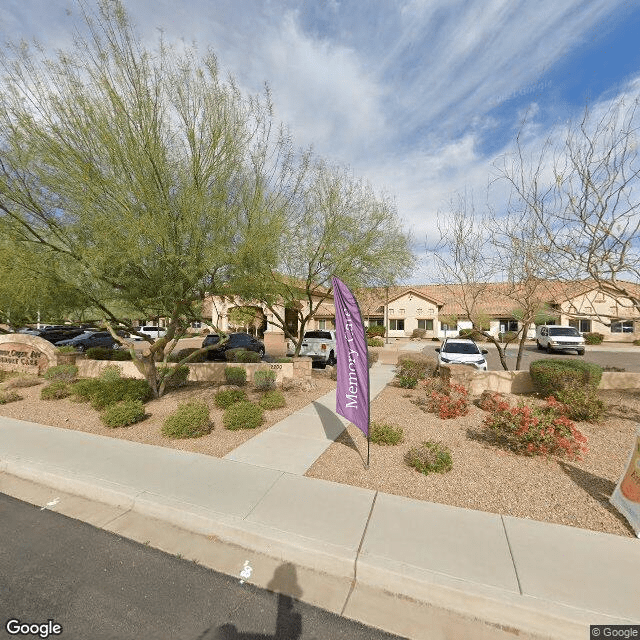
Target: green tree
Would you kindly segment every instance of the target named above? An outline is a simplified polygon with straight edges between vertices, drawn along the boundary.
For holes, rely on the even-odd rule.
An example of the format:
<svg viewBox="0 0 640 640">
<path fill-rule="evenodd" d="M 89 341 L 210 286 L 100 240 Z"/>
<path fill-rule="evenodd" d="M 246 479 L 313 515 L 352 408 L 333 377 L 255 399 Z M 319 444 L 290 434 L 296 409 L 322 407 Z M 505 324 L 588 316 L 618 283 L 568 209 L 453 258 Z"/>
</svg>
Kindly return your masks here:
<svg viewBox="0 0 640 640">
<path fill-rule="evenodd" d="M 165 360 L 191 321 L 198 318 L 198 308 L 206 293 L 214 293 L 232 281 L 236 272 L 264 271 L 275 259 L 283 213 L 296 188 L 304 163 L 293 151 L 286 132 L 274 133 L 269 96 L 246 98 L 232 81 L 222 81 L 214 55 L 199 58 L 192 48 L 179 55 L 160 40 L 156 50 L 147 50 L 138 40 L 120 0 L 101 0 L 93 14 L 81 3 L 88 36 L 77 36 L 71 49 L 51 58 L 23 43 L 10 47 L 0 60 L 4 75 L 0 101 L 0 236 L 25 255 L 37 248 L 53 278 L 83 296 L 83 304 L 97 310 L 114 335 L 117 328 L 133 330 L 126 318 L 167 318 L 167 336 L 149 342 L 143 352 L 135 352 L 132 343 L 119 338 L 131 351 L 135 363 L 157 395 L 164 393 L 165 380 L 157 373 L 155 361 Z"/>
<path fill-rule="evenodd" d="M 332 301 L 332 275 L 337 276 L 353 289 L 368 286 L 392 284 L 408 274 L 415 261 L 410 245 L 410 236 L 402 227 L 394 202 L 386 195 L 376 194 L 370 184 L 341 169 L 317 161 L 308 171 L 303 187 L 289 203 L 278 245 L 279 261 L 277 267 L 262 271 L 258 278 L 251 277 L 246 280 L 242 293 L 245 299 L 253 298 L 264 303 L 272 314 L 273 321 L 295 345 L 295 354 L 299 353 L 306 326 L 323 302 Z M 297 331 L 293 331 L 282 308 L 292 310 L 297 318 Z"/>
</svg>

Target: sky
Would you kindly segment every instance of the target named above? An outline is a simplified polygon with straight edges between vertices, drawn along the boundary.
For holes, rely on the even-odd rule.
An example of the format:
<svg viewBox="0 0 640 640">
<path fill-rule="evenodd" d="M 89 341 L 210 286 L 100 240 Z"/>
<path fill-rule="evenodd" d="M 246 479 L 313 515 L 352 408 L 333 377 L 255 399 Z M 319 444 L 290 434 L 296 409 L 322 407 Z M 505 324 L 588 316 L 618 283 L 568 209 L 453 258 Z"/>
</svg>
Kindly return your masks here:
<svg viewBox="0 0 640 640">
<path fill-rule="evenodd" d="M 152 47 L 161 31 L 168 42 L 196 43 L 203 52 L 210 48 L 217 56 L 222 70 L 234 76 L 245 91 L 256 93 L 269 84 L 277 118 L 288 124 L 298 146 L 312 145 L 318 154 L 368 180 L 377 191 L 392 195 L 405 228 L 411 232 L 420 264 L 406 282 L 427 283 L 435 280 L 423 248 L 437 240 L 437 222 L 460 193 L 472 194 L 475 202 L 489 201 L 498 209 L 507 197 L 506 185 L 495 180 L 502 157 L 509 154 L 526 115 L 526 143 L 536 149 L 550 135 L 581 116 L 586 104 L 603 109 L 621 96 L 640 94 L 640 3 L 624 0 L 282 0 L 125 0 L 125 5 L 142 39 Z M 0 35 L 4 41 L 35 38 L 47 48 L 67 47 L 80 16 L 75 2 L 64 0 L 2 0 L 0 7 Z"/>
</svg>

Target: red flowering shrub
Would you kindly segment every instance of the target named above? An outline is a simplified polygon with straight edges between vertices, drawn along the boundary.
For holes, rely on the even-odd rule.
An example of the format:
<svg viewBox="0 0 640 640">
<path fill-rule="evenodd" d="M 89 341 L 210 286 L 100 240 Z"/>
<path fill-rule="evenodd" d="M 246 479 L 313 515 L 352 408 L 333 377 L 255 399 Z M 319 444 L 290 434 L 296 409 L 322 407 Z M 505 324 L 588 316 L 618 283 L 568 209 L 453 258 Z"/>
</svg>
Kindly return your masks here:
<svg viewBox="0 0 640 640">
<path fill-rule="evenodd" d="M 533 407 L 521 405 L 517 407 L 499 408 L 485 418 L 484 424 L 491 434 L 493 441 L 508 448 L 517 453 L 527 455 L 557 455 L 573 460 L 580 460 L 580 454 L 589 452 L 586 446 L 587 439 L 561 411 L 564 405 L 551 398 L 544 407 Z"/>
<path fill-rule="evenodd" d="M 427 400 L 425 406 L 425 410 L 432 413 L 437 413 L 441 419 L 448 419 L 462 416 L 467 414 L 469 405 L 468 390 L 464 386 L 456 384 L 449 384 L 439 378 L 433 378 L 425 381 L 424 385 L 427 392 Z"/>
<path fill-rule="evenodd" d="M 509 408 L 509 403 L 504 398 L 502 394 L 498 392 L 484 391 L 481 396 L 478 403 L 479 408 L 485 411 L 505 410 Z"/>
</svg>

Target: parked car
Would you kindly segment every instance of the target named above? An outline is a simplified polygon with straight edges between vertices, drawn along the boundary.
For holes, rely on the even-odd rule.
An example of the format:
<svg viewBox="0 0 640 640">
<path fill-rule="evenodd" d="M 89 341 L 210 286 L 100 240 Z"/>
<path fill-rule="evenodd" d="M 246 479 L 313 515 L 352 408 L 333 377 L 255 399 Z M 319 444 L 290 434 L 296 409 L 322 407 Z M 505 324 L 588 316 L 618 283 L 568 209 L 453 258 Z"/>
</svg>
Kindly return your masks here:
<svg viewBox="0 0 640 640">
<path fill-rule="evenodd" d="M 165 328 L 153 325 L 147 325 L 135 328 L 138 332 L 148 336 L 155 339 L 165 336 L 167 332 Z M 137 338 L 138 340 L 143 339 L 138 336 Z M 135 341 L 136 336 L 132 336 Z"/>
<path fill-rule="evenodd" d="M 44 339 L 56 345 L 62 341 L 73 338 L 81 334 L 86 330 L 84 328 L 68 325 L 62 325 L 58 326 L 54 326 L 44 329 L 36 330 L 30 334 L 35 335 Z"/>
<path fill-rule="evenodd" d="M 311 357 L 313 362 L 319 364 L 323 369 L 327 365 L 336 365 L 336 335 L 334 330 L 313 330 L 305 332 L 299 355 Z"/>
<path fill-rule="evenodd" d="M 478 370 L 487 371 L 488 369 L 485 355 L 489 352 L 485 349 L 480 349 L 473 340 L 467 339 L 451 338 L 444 341 L 441 347 L 434 350 L 438 353 L 438 366 L 445 364 L 461 364 L 474 367 Z"/>
<path fill-rule="evenodd" d="M 104 347 L 113 349 L 117 349 L 120 345 L 111 335 L 108 331 L 85 331 L 74 337 L 57 342 L 55 346 L 72 346 L 78 351 L 84 351 L 90 348 L 97 347 Z"/>
<path fill-rule="evenodd" d="M 265 355 L 265 345 L 259 340 L 246 333 L 230 333 L 227 341 L 217 349 L 212 349 L 207 352 L 206 360 L 226 360 L 225 352 L 229 350 L 240 348 L 252 351 L 259 353 L 261 358 Z M 217 334 L 209 334 L 204 339 L 202 345 L 203 348 L 207 346 L 214 345 L 220 342 L 220 336 Z"/>
<path fill-rule="evenodd" d="M 585 351 L 585 340 L 575 327 L 555 325 L 539 325 L 536 329 L 536 338 L 538 351 L 546 348 L 548 353 L 555 351 L 573 350 L 577 351 L 578 355 L 584 355 Z"/>
</svg>

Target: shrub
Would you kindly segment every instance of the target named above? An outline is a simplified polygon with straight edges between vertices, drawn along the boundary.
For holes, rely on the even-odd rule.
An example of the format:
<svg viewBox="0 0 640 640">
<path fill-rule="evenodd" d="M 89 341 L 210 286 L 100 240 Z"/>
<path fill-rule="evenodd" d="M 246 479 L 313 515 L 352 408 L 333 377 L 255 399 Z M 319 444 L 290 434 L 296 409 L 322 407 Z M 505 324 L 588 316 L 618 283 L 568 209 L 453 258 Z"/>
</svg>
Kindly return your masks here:
<svg viewBox="0 0 640 640">
<path fill-rule="evenodd" d="M 238 358 L 238 362 L 247 363 L 258 363 L 262 361 L 260 354 L 254 351 L 248 350 L 243 353 L 239 354 Z"/>
<path fill-rule="evenodd" d="M 595 389 L 599 385 L 602 374 L 602 368 L 597 365 L 576 360 L 543 359 L 535 361 L 530 364 L 530 374 L 536 390 L 544 397 L 553 395 L 557 397 L 556 393 L 568 386 L 576 385 L 589 386 Z"/>
<path fill-rule="evenodd" d="M 253 381 L 255 389 L 262 391 L 266 391 L 270 390 L 275 389 L 276 385 L 276 375 L 275 371 L 269 370 L 259 370 L 255 372 Z"/>
<path fill-rule="evenodd" d="M 422 339 L 426 337 L 426 330 L 424 329 L 417 328 L 413 330 L 412 334 L 412 338 L 418 338 Z"/>
<path fill-rule="evenodd" d="M 506 343 L 514 341 L 518 335 L 518 333 L 513 331 L 508 331 L 499 334 L 500 340 L 504 343 Z"/>
<path fill-rule="evenodd" d="M 293 362 L 293 359 L 289 357 L 279 357 L 275 359 L 276 364 L 277 363 L 289 363 Z"/>
<path fill-rule="evenodd" d="M 129 378 L 122 378 L 117 380 L 107 381 L 99 380 L 98 384 L 89 396 L 92 407 L 98 411 L 112 404 L 126 400 L 137 400 L 144 402 L 150 399 L 153 395 L 151 389 L 145 380 Z"/>
<path fill-rule="evenodd" d="M 286 402 L 283 394 L 276 390 L 269 390 L 264 393 L 260 399 L 258 403 L 260 407 L 267 410 L 271 410 L 281 408 L 286 406 Z"/>
<path fill-rule="evenodd" d="M 242 348 L 234 348 L 228 350 L 224 353 L 226 361 L 231 362 L 241 362 L 240 358 L 247 351 Z"/>
<path fill-rule="evenodd" d="M 98 379 L 82 379 L 73 383 L 71 387 L 72 400 L 80 402 L 89 402 L 91 398 L 91 395 L 99 389 L 101 385 L 101 381 Z"/>
<path fill-rule="evenodd" d="M 76 378 L 78 371 L 78 367 L 74 365 L 60 365 L 48 368 L 44 375 L 44 379 L 52 381 L 59 381 L 67 383 L 71 382 Z"/>
<path fill-rule="evenodd" d="M 227 408 L 235 403 L 248 400 L 245 391 L 241 389 L 227 389 L 216 393 L 214 397 L 215 404 L 219 407 L 223 408 Z"/>
<path fill-rule="evenodd" d="M 416 383 L 412 386 L 407 386 L 404 388 L 415 388 L 418 381 L 426 379 L 434 375 L 437 365 L 437 359 L 417 352 L 415 353 L 406 353 L 399 356 L 396 368 L 396 376 L 399 380 L 403 378 L 411 380 L 415 379 Z"/>
<path fill-rule="evenodd" d="M 481 334 L 478 330 L 471 328 L 464 328 L 459 330 L 459 338 L 467 338 L 471 339 L 475 341 L 487 341 L 486 337 Z"/>
<path fill-rule="evenodd" d="M 128 399 L 108 406 L 101 414 L 101 419 L 106 427 L 114 428 L 128 426 L 142 420 L 145 414 L 143 403 L 138 400 L 132 400 Z"/>
<path fill-rule="evenodd" d="M 249 429 L 257 428 L 263 421 L 263 409 L 259 406 L 253 403 L 246 401 L 242 401 L 231 405 L 224 411 L 223 421 L 225 428 L 230 430 Z"/>
<path fill-rule="evenodd" d="M 61 399 L 67 397 L 71 394 L 70 384 L 59 379 L 44 387 L 41 391 L 41 399 L 46 400 Z"/>
<path fill-rule="evenodd" d="M 433 378 L 424 382 L 427 393 L 427 400 L 424 406 L 425 410 L 431 413 L 437 413 L 441 419 L 450 419 L 468 414 L 469 400 L 469 393 L 467 388 L 461 385 L 448 383 L 440 379 Z"/>
<path fill-rule="evenodd" d="M 585 340 L 585 343 L 591 345 L 600 344 L 603 342 L 604 336 L 603 334 L 594 332 L 589 333 L 584 333 L 583 336 Z"/>
<path fill-rule="evenodd" d="M 378 361 L 379 357 L 379 353 L 375 352 L 368 352 L 368 367 L 371 368 L 374 363 Z"/>
<path fill-rule="evenodd" d="M 87 359 L 96 360 L 110 360 L 110 355 L 112 350 L 105 347 L 94 347 L 87 349 L 86 354 Z"/>
<path fill-rule="evenodd" d="M 562 390 L 547 398 L 547 401 L 557 401 L 562 414 L 573 420 L 596 422 L 600 420 L 605 409 L 605 405 L 603 401 L 597 398 L 597 391 L 591 387 L 586 387 L 579 384 L 567 386 Z"/>
<path fill-rule="evenodd" d="M 400 427 L 395 427 L 391 424 L 378 422 L 372 422 L 369 431 L 370 441 L 376 444 L 383 445 L 396 445 L 403 441 L 403 429 Z"/>
<path fill-rule="evenodd" d="M 366 336 L 370 338 L 375 337 L 383 337 L 385 334 L 385 327 L 381 325 L 372 325 L 366 328 Z"/>
<path fill-rule="evenodd" d="M 418 382 L 418 378 L 414 376 L 408 375 L 401 375 L 397 376 L 398 384 L 401 388 L 413 389 L 417 387 Z"/>
<path fill-rule="evenodd" d="M 16 401 L 23 399 L 17 392 L 8 390 L 0 390 L 0 405 L 5 404 Z"/>
<path fill-rule="evenodd" d="M 199 348 L 186 348 L 170 354 L 169 362 L 178 362 L 183 360 L 193 354 L 194 352 L 199 351 Z M 193 358 L 188 362 L 200 363 L 205 362 L 206 355 L 204 352 L 199 354 L 194 358 Z"/>
<path fill-rule="evenodd" d="M 1 383 L 10 378 L 14 377 L 18 375 L 18 373 L 14 371 L 8 371 L 0 370 L 0 383 Z"/>
<path fill-rule="evenodd" d="M 121 379 L 121 368 L 117 365 L 107 365 L 102 371 L 100 375 L 100 380 L 107 382 L 109 382 Z"/>
<path fill-rule="evenodd" d="M 158 373 L 158 379 L 165 378 L 165 390 L 170 390 L 182 387 L 186 385 L 190 372 L 188 365 L 182 365 L 178 367 L 159 367 L 157 371 Z"/>
<path fill-rule="evenodd" d="M 42 379 L 35 375 L 24 374 L 9 378 L 3 385 L 5 389 L 19 388 L 23 388 L 30 387 L 42 384 Z M 0 382 L 2 379 L 0 377 Z"/>
<path fill-rule="evenodd" d="M 384 345 L 384 340 L 381 338 L 377 337 L 373 337 L 371 338 L 367 338 L 367 345 L 370 347 L 383 347 Z"/>
<path fill-rule="evenodd" d="M 450 450 L 441 442 L 424 441 L 421 445 L 411 448 L 405 455 L 405 462 L 410 466 L 422 473 L 426 475 L 433 472 L 440 473 L 445 473 L 452 469 L 452 460 Z"/>
<path fill-rule="evenodd" d="M 494 442 L 519 454 L 530 455 L 557 455 L 578 460 L 581 453 L 587 453 L 586 438 L 562 412 L 557 402 L 552 399 L 543 407 L 532 408 L 522 404 L 517 407 L 499 408 L 485 418 L 484 424 Z"/>
<path fill-rule="evenodd" d="M 116 361 L 131 361 L 132 359 L 131 353 L 126 349 L 121 349 L 117 350 L 111 350 L 106 359 Z"/>
<path fill-rule="evenodd" d="M 166 419 L 162 428 L 162 435 L 166 437 L 179 439 L 199 437 L 211 432 L 213 426 L 211 422 L 209 409 L 205 402 L 201 401 L 194 401 L 179 405 L 177 410 Z"/>
<path fill-rule="evenodd" d="M 640 346 L 640 339 L 638 339 L 633 341 L 633 345 L 638 346 Z"/>
<path fill-rule="evenodd" d="M 61 354 L 77 353 L 76 352 L 76 348 L 70 345 L 66 345 L 64 346 L 57 347 L 57 352 Z"/>
<path fill-rule="evenodd" d="M 500 409 L 506 409 L 510 406 L 501 393 L 486 390 L 482 393 L 477 405 L 482 410 L 491 412 Z"/>
<path fill-rule="evenodd" d="M 242 386 L 246 384 L 247 374 L 246 370 L 241 367 L 237 367 L 227 366 L 224 371 L 225 375 L 226 382 L 233 385 Z"/>
</svg>

